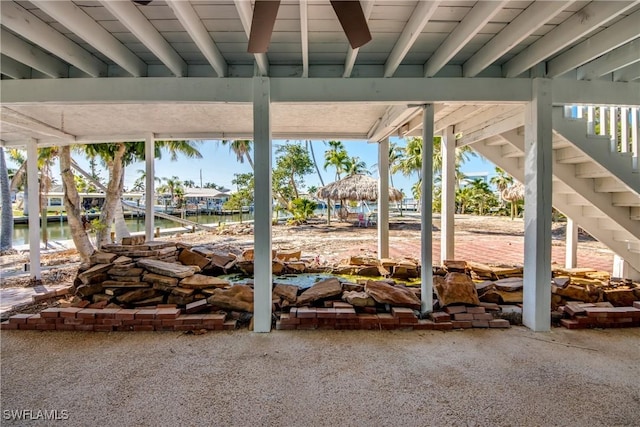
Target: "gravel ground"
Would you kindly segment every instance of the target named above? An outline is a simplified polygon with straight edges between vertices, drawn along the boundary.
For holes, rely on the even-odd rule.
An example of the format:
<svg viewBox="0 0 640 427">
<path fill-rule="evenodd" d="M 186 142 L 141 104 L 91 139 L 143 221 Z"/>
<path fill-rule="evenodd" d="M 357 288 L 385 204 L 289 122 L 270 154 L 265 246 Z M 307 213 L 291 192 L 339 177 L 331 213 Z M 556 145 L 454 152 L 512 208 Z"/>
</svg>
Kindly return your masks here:
<svg viewBox="0 0 640 427">
<path fill-rule="evenodd" d="M 640 410 L 640 389 L 638 385 L 638 361 L 640 357 L 640 329 L 569 331 L 561 328 L 543 334 L 516 327 L 509 330 L 470 330 L 462 332 L 278 331 L 265 335 L 242 331 L 211 333 L 197 336 L 174 333 L 53 333 L 2 331 L 1 336 L 2 361 L 1 409 L 68 410 L 69 419 L 52 425 L 95 426 L 306 425 L 499 426 L 638 426 Z M 34 422 L 14 422 L 3 418 L 2 425 L 38 425 Z"/>
</svg>

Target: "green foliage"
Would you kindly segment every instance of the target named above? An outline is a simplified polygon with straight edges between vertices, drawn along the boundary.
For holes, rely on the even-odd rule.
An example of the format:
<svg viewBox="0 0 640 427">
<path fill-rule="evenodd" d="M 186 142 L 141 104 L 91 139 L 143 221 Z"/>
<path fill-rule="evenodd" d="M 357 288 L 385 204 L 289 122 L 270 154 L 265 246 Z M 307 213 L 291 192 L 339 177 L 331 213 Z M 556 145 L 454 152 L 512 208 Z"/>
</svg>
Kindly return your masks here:
<svg viewBox="0 0 640 427">
<path fill-rule="evenodd" d="M 293 216 L 293 220 L 288 222 L 298 224 L 304 223 L 307 219 L 313 215 L 315 210 L 317 207 L 317 203 L 308 199 L 304 198 L 296 198 L 290 202 L 289 206 L 289 210 Z"/>
<path fill-rule="evenodd" d="M 421 194 L 422 168 L 422 160 L 423 142 L 421 137 L 414 137 L 408 140 L 404 150 L 393 147 L 394 152 L 390 150 L 390 173 L 393 174 L 400 172 L 405 176 L 410 176 L 415 173 L 419 178 L 412 188 L 412 193 L 414 198 L 419 199 Z M 460 182 L 465 177 L 460 171 L 461 165 L 472 156 L 476 155 L 470 147 L 466 146 L 456 149 L 455 157 L 455 164 L 456 182 Z M 437 136 L 433 138 L 433 175 L 441 174 L 442 168 L 442 154 L 441 147 L 442 141 L 441 137 Z"/>
<path fill-rule="evenodd" d="M 312 160 L 307 150 L 299 144 L 293 144 L 289 143 L 279 147 L 276 151 L 276 165 L 272 174 L 272 185 L 273 191 L 281 204 L 288 207 L 290 201 L 299 197 L 299 193 L 298 189 L 304 186 L 304 176 L 313 172 L 314 168 Z"/>
<path fill-rule="evenodd" d="M 234 178 L 231 183 L 237 186 L 237 191 L 231 195 L 229 199 L 225 202 L 223 206 L 225 209 L 241 211 L 243 206 L 246 206 L 253 202 L 254 198 L 254 177 L 253 173 L 245 173 L 241 174 L 234 174 Z M 242 214 L 241 216 L 241 222 L 242 220 Z"/>
<path fill-rule="evenodd" d="M 348 154 L 344 147 L 343 143 L 340 141 L 332 141 L 334 140 L 328 142 L 330 149 L 326 151 L 324 156 L 325 158 L 324 168 L 326 171 L 328 167 L 334 167 L 336 170 L 335 180 L 340 180 L 341 174 L 347 172 L 348 167 L 349 163 L 349 159 Z"/>
<path fill-rule="evenodd" d="M 498 205 L 498 201 L 488 184 L 481 179 L 475 179 L 456 191 L 456 202 L 459 209 L 459 213 L 470 213 L 480 215 L 484 215 L 490 208 Z"/>
</svg>

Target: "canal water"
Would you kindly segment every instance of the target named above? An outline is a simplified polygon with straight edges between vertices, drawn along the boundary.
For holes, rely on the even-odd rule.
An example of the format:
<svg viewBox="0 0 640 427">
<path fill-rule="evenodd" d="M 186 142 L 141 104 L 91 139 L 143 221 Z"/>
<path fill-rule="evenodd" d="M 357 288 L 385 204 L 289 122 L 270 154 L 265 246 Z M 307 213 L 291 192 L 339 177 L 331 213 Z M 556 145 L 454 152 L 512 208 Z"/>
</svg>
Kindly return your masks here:
<svg viewBox="0 0 640 427">
<path fill-rule="evenodd" d="M 187 216 L 186 219 L 202 224 L 215 224 L 233 222 L 239 222 L 241 218 L 240 214 L 228 215 L 218 215 L 213 214 L 209 215 L 199 215 Z M 47 227 L 48 237 L 50 241 L 63 240 L 68 240 L 72 239 L 67 222 L 53 221 L 55 222 L 48 222 Z M 28 228 L 28 224 L 14 224 L 13 242 L 13 246 L 29 244 Z M 129 232 L 145 232 L 145 222 L 144 217 L 125 219 Z M 176 222 L 165 219 L 155 218 L 155 226 L 163 229 L 181 227 L 182 225 Z M 242 221 L 253 220 L 253 214 L 245 212 L 242 216 Z"/>
</svg>

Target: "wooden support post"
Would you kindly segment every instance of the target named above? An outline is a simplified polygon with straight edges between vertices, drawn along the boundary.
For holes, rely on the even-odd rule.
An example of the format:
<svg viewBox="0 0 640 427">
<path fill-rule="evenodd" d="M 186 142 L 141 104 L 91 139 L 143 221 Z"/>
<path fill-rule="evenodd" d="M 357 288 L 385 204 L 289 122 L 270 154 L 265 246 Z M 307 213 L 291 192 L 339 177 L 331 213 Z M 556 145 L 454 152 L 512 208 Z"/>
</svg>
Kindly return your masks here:
<svg viewBox="0 0 640 427">
<path fill-rule="evenodd" d="M 551 231 L 552 199 L 552 112 L 551 79 L 532 79 L 532 101 L 526 105 L 525 114 L 525 207 L 524 213 L 525 225 L 523 319 L 524 325 L 535 331 L 550 331 L 551 275 Z"/>
</svg>

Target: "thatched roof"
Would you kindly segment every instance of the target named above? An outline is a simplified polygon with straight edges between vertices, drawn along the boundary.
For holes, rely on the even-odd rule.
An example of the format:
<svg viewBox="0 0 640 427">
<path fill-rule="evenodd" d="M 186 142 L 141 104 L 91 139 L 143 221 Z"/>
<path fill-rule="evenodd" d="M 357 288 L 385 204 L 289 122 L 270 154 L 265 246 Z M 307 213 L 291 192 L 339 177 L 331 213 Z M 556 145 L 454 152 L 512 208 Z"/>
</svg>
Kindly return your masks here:
<svg viewBox="0 0 640 427">
<path fill-rule="evenodd" d="M 374 201 L 378 199 L 378 180 L 368 176 L 356 174 L 347 177 L 322 187 L 317 191 L 316 195 L 319 199 L 370 201 Z M 400 201 L 403 197 L 401 192 L 395 188 L 389 187 L 389 201 Z"/>
</svg>

